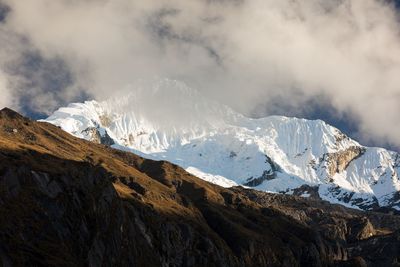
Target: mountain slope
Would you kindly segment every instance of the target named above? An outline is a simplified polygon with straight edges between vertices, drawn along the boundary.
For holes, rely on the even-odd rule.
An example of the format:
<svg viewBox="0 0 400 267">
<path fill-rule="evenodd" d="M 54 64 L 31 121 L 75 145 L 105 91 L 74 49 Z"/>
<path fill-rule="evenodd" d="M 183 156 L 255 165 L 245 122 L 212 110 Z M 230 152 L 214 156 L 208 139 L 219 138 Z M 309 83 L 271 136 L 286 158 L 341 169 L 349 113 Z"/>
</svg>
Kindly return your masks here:
<svg viewBox="0 0 400 267">
<path fill-rule="evenodd" d="M 363 266 L 364 262 L 372 266 L 385 266 L 396 264 L 400 255 L 399 240 L 400 218 L 396 215 L 357 211 L 319 201 L 303 199 L 299 197 L 264 193 L 238 187 L 224 188 L 211 184 L 191 175 L 176 165 L 163 161 L 153 161 L 128 153 L 73 137 L 52 124 L 31 121 L 8 109 L 3 109 L 0 113 L 0 250 L 0 258 L 3 266 L 342 266 Z"/>
<path fill-rule="evenodd" d="M 227 107 L 208 100 L 195 91 L 176 81 L 164 80 L 149 84 L 139 85 L 133 90 L 104 102 L 88 101 L 81 104 L 72 104 L 55 112 L 46 121 L 59 126 L 78 137 L 112 146 L 119 149 L 131 151 L 148 158 L 168 160 L 182 167 L 191 173 L 205 180 L 227 187 L 240 184 L 261 190 L 306 196 L 313 195 L 332 202 L 363 209 L 373 209 L 381 207 L 400 209 L 400 200 L 399 195 L 400 183 L 398 174 L 400 169 L 400 154 L 380 148 L 365 147 L 352 140 L 335 128 L 319 120 L 313 121 L 303 119 L 275 116 L 259 119 L 246 118 Z"/>
</svg>

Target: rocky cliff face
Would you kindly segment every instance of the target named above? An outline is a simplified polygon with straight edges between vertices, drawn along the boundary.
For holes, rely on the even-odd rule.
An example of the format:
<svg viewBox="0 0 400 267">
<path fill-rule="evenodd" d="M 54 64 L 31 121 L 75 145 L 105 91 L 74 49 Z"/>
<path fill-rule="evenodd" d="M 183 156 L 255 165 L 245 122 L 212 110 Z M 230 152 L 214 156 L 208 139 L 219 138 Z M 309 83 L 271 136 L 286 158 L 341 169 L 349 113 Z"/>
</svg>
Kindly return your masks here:
<svg viewBox="0 0 400 267">
<path fill-rule="evenodd" d="M 352 146 L 344 150 L 332 153 L 327 153 L 326 155 L 327 159 L 326 160 L 328 167 L 328 173 L 332 178 L 335 174 L 339 174 L 346 170 L 350 163 L 357 158 L 361 156 L 365 153 L 366 149 L 362 147 L 356 146 Z"/>
<path fill-rule="evenodd" d="M 0 215 L 0 261 L 3 266 L 354 266 L 366 264 L 370 266 L 388 266 L 397 264 L 400 256 L 399 239 L 400 217 L 395 214 L 356 211 L 322 201 L 291 196 L 271 194 L 238 187 L 224 188 L 211 184 L 191 175 L 181 168 L 165 161 L 155 161 L 76 138 L 50 124 L 31 121 L 6 108 L 0 112 Z"/>
</svg>

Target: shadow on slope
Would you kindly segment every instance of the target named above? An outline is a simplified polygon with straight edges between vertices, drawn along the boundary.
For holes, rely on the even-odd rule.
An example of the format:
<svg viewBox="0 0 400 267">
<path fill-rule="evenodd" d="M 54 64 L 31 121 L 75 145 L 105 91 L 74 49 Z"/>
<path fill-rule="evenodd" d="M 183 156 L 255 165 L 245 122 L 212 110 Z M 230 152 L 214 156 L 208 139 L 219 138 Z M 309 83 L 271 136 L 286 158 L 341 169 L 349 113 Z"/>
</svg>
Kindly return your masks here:
<svg viewBox="0 0 400 267">
<path fill-rule="evenodd" d="M 208 183 L 189 174 L 179 167 L 164 161 L 147 160 L 130 153 L 124 152 L 78 139 L 49 124 L 33 122 L 10 110 L 2 110 L 0 114 L 0 215 L 0 258 L 4 266 L 243 266 L 337 266 L 351 264 L 350 260 L 361 264 L 365 261 L 372 265 L 395 264 L 399 256 L 399 220 L 398 216 L 375 213 L 370 214 L 333 206 L 323 202 L 311 201 L 289 196 L 268 194 L 240 188 L 225 189 Z M 385 257 L 372 257 L 383 251 Z M 385 225 L 378 223 L 383 220 L 387 221 Z"/>
</svg>

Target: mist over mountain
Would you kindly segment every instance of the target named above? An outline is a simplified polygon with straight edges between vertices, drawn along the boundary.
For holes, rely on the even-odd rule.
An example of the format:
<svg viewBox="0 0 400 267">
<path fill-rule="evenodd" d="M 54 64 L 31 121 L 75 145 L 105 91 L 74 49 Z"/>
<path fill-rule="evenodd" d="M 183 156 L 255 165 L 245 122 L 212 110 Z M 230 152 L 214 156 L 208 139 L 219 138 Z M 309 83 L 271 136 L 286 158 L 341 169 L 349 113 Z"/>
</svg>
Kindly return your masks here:
<svg viewBox="0 0 400 267">
<path fill-rule="evenodd" d="M 90 99 L 104 100 L 141 79 L 146 80 L 161 77 L 180 80 L 211 98 L 219 101 L 248 116 L 282 115 L 313 118 L 318 118 L 320 107 L 328 112 L 331 122 L 339 121 L 339 128 L 347 128 L 352 136 L 369 144 L 380 144 L 395 147 L 399 145 L 399 76 L 400 56 L 398 15 L 394 1 L 365 0 L 324 1 L 320 0 L 305 1 L 148 1 L 134 2 L 126 0 L 108 1 L 104 0 L 60 1 L 41 0 L 29 1 L 2 0 L 0 11 L 0 38 L 1 42 L 0 63 L 1 105 L 13 107 L 28 114 L 43 118 L 61 106 Z"/>
</svg>

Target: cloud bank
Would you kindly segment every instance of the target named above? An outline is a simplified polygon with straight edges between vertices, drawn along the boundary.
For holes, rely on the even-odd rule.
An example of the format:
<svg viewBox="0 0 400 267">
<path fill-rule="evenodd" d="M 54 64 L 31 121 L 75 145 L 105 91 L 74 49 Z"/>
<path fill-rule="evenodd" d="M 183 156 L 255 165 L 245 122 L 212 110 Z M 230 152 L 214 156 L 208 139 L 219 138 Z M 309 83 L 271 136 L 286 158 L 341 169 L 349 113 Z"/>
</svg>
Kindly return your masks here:
<svg viewBox="0 0 400 267">
<path fill-rule="evenodd" d="M 0 47 L 0 92 L 5 95 L 0 104 L 13 103 L 18 106 L 23 102 L 28 103 L 31 109 L 46 113 L 66 101 L 88 96 L 100 99 L 112 96 L 114 92 L 140 79 L 145 79 L 157 76 L 181 80 L 210 96 L 227 104 L 244 113 L 262 116 L 279 112 L 284 112 L 283 108 L 300 111 L 309 109 L 308 103 L 322 99 L 335 109 L 338 115 L 349 114 L 359 125 L 361 135 L 365 138 L 388 141 L 400 146 L 400 49 L 399 18 L 393 5 L 384 0 L 311 0 L 307 1 L 293 0 L 165 0 L 152 1 L 108 0 L 42 0 L 20 1 L 7 0 L 3 3 L 10 9 L 1 25 L 0 41 L 8 40 L 9 48 Z M 37 55 L 27 63 L 26 56 Z"/>
</svg>

